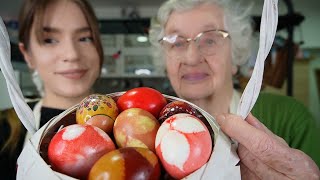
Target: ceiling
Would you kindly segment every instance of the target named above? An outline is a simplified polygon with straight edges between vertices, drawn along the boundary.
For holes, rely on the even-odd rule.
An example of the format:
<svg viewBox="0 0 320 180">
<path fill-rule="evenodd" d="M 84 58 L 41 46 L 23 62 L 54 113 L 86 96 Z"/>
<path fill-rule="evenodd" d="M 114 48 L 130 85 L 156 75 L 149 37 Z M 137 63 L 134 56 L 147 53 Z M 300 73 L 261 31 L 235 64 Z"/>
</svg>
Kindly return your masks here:
<svg viewBox="0 0 320 180">
<path fill-rule="evenodd" d="M 95 6 L 129 6 L 142 6 L 140 5 L 147 6 L 159 6 L 166 0 L 88 0 Z"/>
<path fill-rule="evenodd" d="M 165 0 L 88 0 L 93 6 L 94 8 L 115 7 L 119 7 L 138 6 L 136 7 L 145 6 L 159 7 Z M 0 16 L 4 18 L 16 18 L 19 10 L 19 8 L 21 5 L 23 0 L 0 0 Z M 320 5 L 320 1 L 318 0 L 311 0 L 306 1 L 296 0 L 291 0 L 293 4 L 296 11 L 301 11 L 304 13 L 308 13 L 308 10 L 311 9 L 318 8 Z M 255 2 L 256 6 L 258 3 L 258 7 L 262 6 L 263 0 L 243 0 L 241 1 Z M 284 0 L 279 0 L 279 7 L 284 4 Z M 261 12 L 260 8 L 257 12 Z M 299 9 L 304 8 L 301 10 Z"/>
<path fill-rule="evenodd" d="M 88 0 L 92 5 L 94 8 L 99 7 L 99 8 L 108 7 L 117 7 L 138 6 L 151 6 L 156 7 L 161 5 L 165 0 Z M 0 0 L 0 15 L 4 18 L 16 18 L 20 7 L 23 1 L 24 0 Z"/>
</svg>

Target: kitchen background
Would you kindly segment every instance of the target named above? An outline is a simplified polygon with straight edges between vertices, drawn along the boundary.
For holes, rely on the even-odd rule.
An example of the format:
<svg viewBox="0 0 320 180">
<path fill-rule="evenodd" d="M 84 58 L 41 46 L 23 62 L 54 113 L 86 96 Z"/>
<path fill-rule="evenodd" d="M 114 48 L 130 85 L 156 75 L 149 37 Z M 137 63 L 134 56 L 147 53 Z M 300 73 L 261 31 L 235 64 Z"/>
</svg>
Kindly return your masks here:
<svg viewBox="0 0 320 180">
<path fill-rule="evenodd" d="M 154 56 L 147 38 L 148 29 L 150 22 L 150 18 L 154 17 L 157 10 L 163 0 L 90 0 L 100 21 L 102 40 L 105 52 L 105 60 L 100 80 L 95 85 L 97 92 L 106 93 L 125 90 L 139 86 L 146 86 L 153 87 L 166 94 L 175 95 L 166 76 L 160 59 Z M 265 76 L 265 85 L 263 91 L 268 91 L 282 94 L 291 95 L 306 105 L 313 113 L 316 117 L 320 120 L 320 48 L 320 36 L 318 33 L 320 29 L 320 11 L 320 0 L 279 0 L 279 13 L 280 15 L 277 36 L 275 43 L 275 47 L 280 47 L 270 53 L 270 58 L 280 62 L 285 61 L 286 66 L 281 66 L 281 73 L 276 78 L 272 77 L 270 79 L 280 79 L 275 83 L 270 81 Z M 5 22 L 11 39 L 12 47 L 12 60 L 13 66 L 16 71 L 17 78 L 24 95 L 27 97 L 37 97 L 37 92 L 31 80 L 29 71 L 16 45 L 17 41 L 17 32 L 18 28 L 17 19 L 18 13 L 22 0 L 0 0 L 0 15 Z M 0 109 L 10 107 L 10 101 L 8 97 L 5 82 L 1 73 L 0 76 Z M 254 7 L 252 10 L 253 19 L 258 23 L 262 10 L 263 0 L 241 0 L 250 3 L 254 3 Z M 244 87 L 248 77 L 235 79 L 235 85 L 240 88 Z M 298 48 L 297 53 L 290 52 L 291 46 L 287 47 L 287 42 L 291 42 Z M 273 66 L 270 66 L 268 72 L 274 75 Z M 248 68 L 242 68 L 245 76 Z M 283 52 L 282 60 L 279 56 Z M 291 40 L 291 29 L 292 31 L 292 41 Z"/>
</svg>

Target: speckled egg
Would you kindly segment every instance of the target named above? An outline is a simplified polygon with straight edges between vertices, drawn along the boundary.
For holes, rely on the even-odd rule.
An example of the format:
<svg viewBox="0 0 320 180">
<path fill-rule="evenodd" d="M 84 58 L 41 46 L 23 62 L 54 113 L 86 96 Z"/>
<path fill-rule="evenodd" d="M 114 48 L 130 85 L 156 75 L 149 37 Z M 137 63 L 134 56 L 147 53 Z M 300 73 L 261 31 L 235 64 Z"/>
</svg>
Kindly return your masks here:
<svg viewBox="0 0 320 180">
<path fill-rule="evenodd" d="M 119 111 L 116 102 L 110 97 L 105 95 L 99 94 L 92 94 L 83 99 L 79 105 L 79 106 L 76 111 L 76 122 L 79 124 L 86 124 L 93 125 L 99 128 L 108 133 L 112 133 L 114 122 L 119 113 Z"/>
</svg>

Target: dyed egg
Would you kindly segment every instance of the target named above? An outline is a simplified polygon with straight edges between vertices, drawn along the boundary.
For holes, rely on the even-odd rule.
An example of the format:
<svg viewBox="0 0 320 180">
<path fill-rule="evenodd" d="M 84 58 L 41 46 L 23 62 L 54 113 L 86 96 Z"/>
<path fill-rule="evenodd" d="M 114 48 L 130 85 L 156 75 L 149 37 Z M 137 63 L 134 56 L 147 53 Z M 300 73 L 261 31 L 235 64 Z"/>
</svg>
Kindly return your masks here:
<svg viewBox="0 0 320 180">
<path fill-rule="evenodd" d="M 158 122 L 159 120 L 160 124 L 165 120 L 171 116 L 175 114 L 181 113 L 185 113 L 190 114 L 198 118 L 205 124 L 208 129 L 210 133 L 211 137 L 214 137 L 214 133 L 209 123 L 203 115 L 196 109 L 189 104 L 185 102 L 176 100 L 178 101 L 173 101 L 167 104 L 160 112 Z"/>
<path fill-rule="evenodd" d="M 105 95 L 97 94 L 92 94 L 82 100 L 76 112 L 76 120 L 78 124 L 86 124 L 93 125 L 99 128 L 108 133 L 112 133 L 112 129 L 116 118 L 119 113 L 116 103 L 111 97 Z"/>
<path fill-rule="evenodd" d="M 90 171 L 88 179 L 91 180 L 101 179 L 116 180 L 138 180 L 142 179 L 147 180 L 156 180 L 160 178 L 160 167 L 157 156 L 151 151 L 145 148 L 138 148 L 129 147 L 125 148 L 121 148 L 110 152 L 101 157 L 94 165 Z"/>
<path fill-rule="evenodd" d="M 202 114 L 197 111 L 197 110 L 187 103 L 182 101 L 173 101 L 169 103 L 161 110 L 161 111 L 159 115 L 159 119 L 158 119 L 161 124 L 164 120 L 165 120 L 171 116 L 175 114 L 182 113 L 187 113 L 192 115 L 195 116 L 203 121 L 206 121 Z"/>
<path fill-rule="evenodd" d="M 151 113 L 156 118 L 158 118 L 159 114 L 159 113 L 163 107 L 167 104 L 167 101 L 165 97 L 157 90 L 152 88 L 146 87 L 138 87 L 129 90 L 119 97 L 117 101 L 117 104 L 121 112 L 122 111 L 131 108 L 140 108 L 145 110 Z"/>
<path fill-rule="evenodd" d="M 181 179 L 186 176 L 190 174 L 204 165 L 208 160 L 211 154 L 212 148 L 212 142 L 209 131 L 203 122 L 194 116 L 189 114 L 182 113 L 171 116 L 162 123 L 157 133 L 155 145 L 156 149 L 156 153 L 163 165 L 167 172 L 173 177 L 177 179 Z"/>
<path fill-rule="evenodd" d="M 156 135 L 160 125 L 158 121 L 152 114 L 145 110 L 138 108 L 131 108 L 121 112 L 117 117 L 114 124 L 113 132 L 116 142 L 119 147 L 139 147 L 148 148 L 155 152 L 155 141 Z"/>
<path fill-rule="evenodd" d="M 113 142 L 107 134 L 99 128 L 94 126 L 88 125 L 81 125 L 75 124 L 66 127 L 56 133 L 52 139 L 49 144 L 48 151 L 48 156 L 50 164 L 53 170 L 60 172 L 73 177 L 82 179 L 86 179 L 93 164 L 101 157 L 108 152 L 115 149 L 115 146 Z"/>
</svg>

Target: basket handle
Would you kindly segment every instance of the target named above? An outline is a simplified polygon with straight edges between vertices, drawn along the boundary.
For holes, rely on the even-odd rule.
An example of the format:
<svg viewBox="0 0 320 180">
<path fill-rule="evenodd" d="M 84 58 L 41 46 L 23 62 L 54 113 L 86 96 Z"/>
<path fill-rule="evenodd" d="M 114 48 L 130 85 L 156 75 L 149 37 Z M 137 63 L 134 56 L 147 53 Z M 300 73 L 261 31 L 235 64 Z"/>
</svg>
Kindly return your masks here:
<svg viewBox="0 0 320 180">
<path fill-rule="evenodd" d="M 275 36 L 277 30 L 278 18 L 278 0 L 264 0 L 263 9 L 261 18 L 260 31 L 259 47 L 257 56 L 254 67 L 253 72 L 249 81 L 245 88 L 240 100 L 237 111 L 237 114 L 241 116 L 244 120 L 252 109 L 259 95 L 263 78 L 264 67 L 264 63 L 272 47 Z"/>
<path fill-rule="evenodd" d="M 10 41 L 9 36 L 3 21 L 1 17 L 0 18 L 0 67 L 3 74 L 5 78 L 10 98 L 12 102 L 14 108 L 20 120 L 27 130 L 27 131 L 33 135 L 36 131 L 36 126 L 33 113 L 29 106 L 28 106 L 26 102 L 19 86 L 16 80 L 11 62 L 11 56 Z"/>
</svg>

